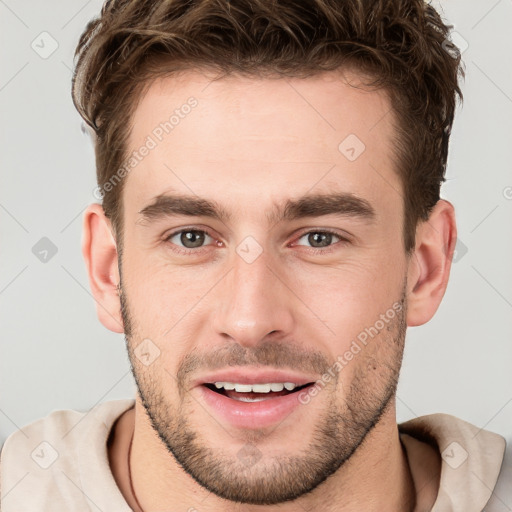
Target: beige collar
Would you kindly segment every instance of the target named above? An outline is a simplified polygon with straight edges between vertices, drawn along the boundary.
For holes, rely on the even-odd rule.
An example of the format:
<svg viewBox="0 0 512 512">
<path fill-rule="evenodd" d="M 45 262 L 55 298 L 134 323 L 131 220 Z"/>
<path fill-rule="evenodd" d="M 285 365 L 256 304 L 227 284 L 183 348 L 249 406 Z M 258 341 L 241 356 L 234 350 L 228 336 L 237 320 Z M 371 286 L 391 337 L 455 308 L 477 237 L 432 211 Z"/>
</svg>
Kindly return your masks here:
<svg viewBox="0 0 512 512">
<path fill-rule="evenodd" d="M 413 479 L 421 470 L 422 461 L 413 456 L 417 451 L 417 443 L 421 441 L 436 446 L 442 460 L 440 482 L 438 495 L 431 512 L 481 512 L 490 498 L 499 474 L 506 443 L 502 436 L 479 428 L 456 417 L 446 414 L 432 414 L 408 421 L 399 425 L 402 443 L 406 450 Z"/>
</svg>

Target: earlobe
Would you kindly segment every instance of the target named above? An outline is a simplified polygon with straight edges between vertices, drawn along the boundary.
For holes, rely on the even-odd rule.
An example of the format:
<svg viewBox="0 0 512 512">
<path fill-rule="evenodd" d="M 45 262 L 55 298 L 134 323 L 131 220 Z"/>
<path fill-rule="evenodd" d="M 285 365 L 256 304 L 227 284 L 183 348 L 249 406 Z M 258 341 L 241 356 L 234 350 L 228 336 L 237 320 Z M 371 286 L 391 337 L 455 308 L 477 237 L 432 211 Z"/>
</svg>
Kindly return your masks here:
<svg viewBox="0 0 512 512">
<path fill-rule="evenodd" d="M 432 211 L 428 220 L 419 224 L 416 231 L 416 244 L 414 253 L 410 258 L 408 272 L 408 297 L 407 326 L 413 326 L 422 325 L 430 320 L 438 309 L 447 287 L 457 235 L 454 206 L 446 200 L 439 200 Z"/>
<path fill-rule="evenodd" d="M 111 231 L 111 223 L 105 216 L 102 206 L 98 204 L 91 204 L 86 209 L 83 220 L 82 251 L 88 273 L 91 290 L 95 300 L 98 317 L 102 324 L 108 329 L 119 334 L 124 332 L 120 303 L 118 292 L 119 277 L 118 256 L 116 243 Z"/>
</svg>

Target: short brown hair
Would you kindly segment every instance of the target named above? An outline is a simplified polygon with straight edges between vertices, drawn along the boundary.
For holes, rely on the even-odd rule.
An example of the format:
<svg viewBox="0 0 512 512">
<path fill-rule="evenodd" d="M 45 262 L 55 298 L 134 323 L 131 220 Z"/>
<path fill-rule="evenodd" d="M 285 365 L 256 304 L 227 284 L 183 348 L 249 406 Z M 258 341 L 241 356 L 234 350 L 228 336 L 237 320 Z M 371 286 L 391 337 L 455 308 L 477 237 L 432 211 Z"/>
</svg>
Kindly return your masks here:
<svg viewBox="0 0 512 512">
<path fill-rule="evenodd" d="M 449 138 L 458 96 L 463 100 L 457 78 L 464 76 L 459 52 L 449 41 L 449 28 L 433 7 L 420 0 L 180 0 L 165 1 L 144 0 L 108 0 L 103 7 L 100 16 L 89 23 L 81 36 L 75 55 L 77 59 L 72 90 L 74 104 L 85 121 L 94 131 L 98 187 L 102 192 L 103 206 L 106 216 L 111 219 L 118 245 L 122 244 L 122 205 L 120 200 L 124 179 L 116 186 L 105 187 L 127 157 L 127 143 L 132 117 L 144 89 L 152 79 L 187 69 L 213 69 L 221 75 L 238 73 L 254 77 L 305 77 L 350 66 L 369 78 L 367 86 L 382 88 L 389 94 L 396 128 L 393 152 L 397 169 L 403 185 L 404 209 L 404 243 L 407 253 L 414 249 L 416 225 L 421 220 L 426 220 L 439 198 L 446 167 Z"/>
</svg>

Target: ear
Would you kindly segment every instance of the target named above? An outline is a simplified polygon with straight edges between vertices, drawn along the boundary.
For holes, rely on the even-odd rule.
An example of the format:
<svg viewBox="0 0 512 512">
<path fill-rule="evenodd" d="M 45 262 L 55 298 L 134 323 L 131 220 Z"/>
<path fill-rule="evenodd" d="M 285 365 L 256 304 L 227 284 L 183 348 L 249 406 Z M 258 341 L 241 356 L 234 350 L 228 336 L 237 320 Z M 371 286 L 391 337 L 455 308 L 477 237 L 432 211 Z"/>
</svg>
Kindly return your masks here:
<svg viewBox="0 0 512 512">
<path fill-rule="evenodd" d="M 91 204 L 86 209 L 83 220 L 82 253 L 85 261 L 92 293 L 96 303 L 97 314 L 100 321 L 107 329 L 117 333 L 124 333 L 120 301 L 117 287 L 119 283 L 119 272 L 117 246 L 113 235 L 110 221 L 105 215 L 102 206 L 98 204 Z"/>
<path fill-rule="evenodd" d="M 416 240 L 414 253 L 409 257 L 408 276 L 408 294 L 407 325 L 412 327 L 421 325 L 429 321 L 438 309 L 447 287 L 457 235 L 454 206 L 446 200 L 439 200 L 433 209 L 428 220 L 419 224 L 416 231 Z"/>
</svg>

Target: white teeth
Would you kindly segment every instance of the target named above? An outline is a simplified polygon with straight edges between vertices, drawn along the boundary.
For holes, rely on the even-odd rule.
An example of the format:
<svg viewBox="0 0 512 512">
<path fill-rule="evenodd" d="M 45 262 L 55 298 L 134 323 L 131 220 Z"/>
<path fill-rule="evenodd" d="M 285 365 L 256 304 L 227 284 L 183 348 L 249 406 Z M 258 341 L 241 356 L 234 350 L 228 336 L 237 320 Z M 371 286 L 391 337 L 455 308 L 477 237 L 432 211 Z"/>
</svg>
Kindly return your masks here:
<svg viewBox="0 0 512 512">
<path fill-rule="evenodd" d="M 255 402 L 267 400 L 269 398 L 263 397 L 251 398 L 240 396 L 242 397 L 235 397 L 234 399 L 239 401 L 248 402 Z"/>
<path fill-rule="evenodd" d="M 251 392 L 252 390 L 252 386 L 250 385 L 239 384 L 235 384 L 234 388 L 236 392 Z"/>
<path fill-rule="evenodd" d="M 291 391 L 297 387 L 297 385 L 293 383 L 289 382 L 281 383 L 270 383 L 254 384 L 252 385 L 248 384 L 244 384 L 225 382 L 215 382 L 215 387 L 218 389 L 224 388 L 226 390 L 234 390 L 241 393 L 244 392 L 269 393 L 270 391 L 277 392 L 283 391 L 285 389 Z"/>
<path fill-rule="evenodd" d="M 231 383 L 221 383 L 224 384 L 224 389 L 229 390 L 234 390 L 235 388 L 235 384 Z"/>
<path fill-rule="evenodd" d="M 271 390 L 271 384 L 255 384 L 253 385 L 252 386 L 252 391 L 258 393 L 269 393 Z"/>
</svg>

